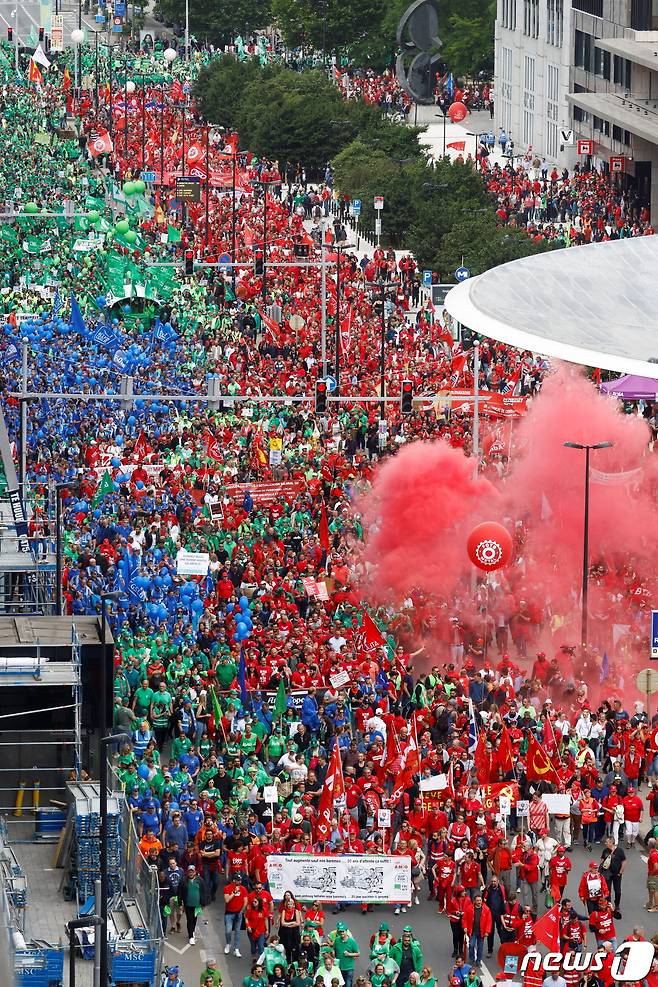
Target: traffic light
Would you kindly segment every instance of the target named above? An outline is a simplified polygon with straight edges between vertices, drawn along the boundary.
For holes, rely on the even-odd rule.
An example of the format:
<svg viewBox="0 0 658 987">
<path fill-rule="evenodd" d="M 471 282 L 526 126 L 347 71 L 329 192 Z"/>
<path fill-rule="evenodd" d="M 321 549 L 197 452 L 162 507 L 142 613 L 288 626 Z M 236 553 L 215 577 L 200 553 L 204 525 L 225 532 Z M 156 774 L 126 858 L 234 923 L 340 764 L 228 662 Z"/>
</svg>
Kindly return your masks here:
<svg viewBox="0 0 658 987">
<path fill-rule="evenodd" d="M 44 29 L 45 28 L 41 27 L 39 28 L 38 37 L 39 43 L 43 43 L 44 39 Z"/>
<path fill-rule="evenodd" d="M 293 252 L 295 257 L 306 258 L 309 256 L 309 244 L 305 243 L 297 243 L 293 245 Z"/>
<path fill-rule="evenodd" d="M 13 43 L 13 28 L 8 26 L 7 31 L 7 39 L 9 43 Z"/>
<path fill-rule="evenodd" d="M 257 276 L 263 276 L 264 272 L 264 256 L 262 251 L 256 250 L 254 253 L 254 274 Z"/>
<path fill-rule="evenodd" d="M 327 381 L 323 380 L 317 380 L 315 386 L 315 409 L 316 413 L 323 413 L 326 411 L 327 399 Z"/>
<path fill-rule="evenodd" d="M 194 250 L 185 250 L 185 275 L 189 276 L 193 275 L 194 271 Z"/>
<path fill-rule="evenodd" d="M 401 414 L 411 414 L 413 411 L 413 382 L 410 380 L 403 380 L 401 387 Z"/>
</svg>

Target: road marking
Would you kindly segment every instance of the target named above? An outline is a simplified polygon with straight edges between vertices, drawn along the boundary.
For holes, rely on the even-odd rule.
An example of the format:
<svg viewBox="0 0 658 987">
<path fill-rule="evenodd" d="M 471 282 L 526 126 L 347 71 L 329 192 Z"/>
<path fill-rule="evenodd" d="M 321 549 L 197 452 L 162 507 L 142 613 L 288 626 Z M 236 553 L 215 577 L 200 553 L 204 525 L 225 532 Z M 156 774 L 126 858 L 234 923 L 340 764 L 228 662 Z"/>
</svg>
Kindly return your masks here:
<svg viewBox="0 0 658 987">
<path fill-rule="evenodd" d="M 191 944 L 188 942 L 181 950 L 172 945 L 167 941 L 165 944 L 165 948 L 169 948 L 177 954 L 182 956 L 185 952 L 191 948 Z"/>
<path fill-rule="evenodd" d="M 484 987 L 490 987 L 495 981 L 493 976 L 484 961 L 481 965 L 482 979 L 481 977 Z"/>
</svg>

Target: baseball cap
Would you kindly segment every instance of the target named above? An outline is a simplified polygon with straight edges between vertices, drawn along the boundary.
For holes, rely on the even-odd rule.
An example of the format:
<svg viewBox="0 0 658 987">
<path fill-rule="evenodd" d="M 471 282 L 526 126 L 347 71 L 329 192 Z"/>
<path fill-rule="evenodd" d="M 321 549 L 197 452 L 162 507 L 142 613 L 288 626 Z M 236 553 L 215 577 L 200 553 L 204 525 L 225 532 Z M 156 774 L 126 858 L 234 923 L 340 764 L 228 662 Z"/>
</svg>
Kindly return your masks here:
<svg viewBox="0 0 658 987">
<path fill-rule="evenodd" d="M 389 931 L 390 927 L 388 923 L 384 922 L 382 922 L 379 927 L 379 931 Z"/>
<path fill-rule="evenodd" d="M 338 932 L 345 931 L 347 928 L 346 924 L 341 921 L 337 923 L 337 927 L 336 927 Z"/>
</svg>

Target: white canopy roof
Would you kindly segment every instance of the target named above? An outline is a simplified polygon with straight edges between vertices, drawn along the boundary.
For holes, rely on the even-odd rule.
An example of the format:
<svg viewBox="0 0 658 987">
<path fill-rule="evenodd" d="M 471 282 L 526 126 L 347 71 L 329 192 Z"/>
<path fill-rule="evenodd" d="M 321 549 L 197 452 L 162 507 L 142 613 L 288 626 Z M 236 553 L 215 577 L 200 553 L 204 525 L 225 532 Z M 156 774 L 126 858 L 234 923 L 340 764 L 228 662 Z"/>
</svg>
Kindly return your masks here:
<svg viewBox="0 0 658 987">
<path fill-rule="evenodd" d="M 658 379 L 658 235 L 653 235 L 557 250 L 501 265 L 456 286 L 446 295 L 445 306 L 451 316 L 475 331 L 517 347 L 579 363 Z"/>
</svg>

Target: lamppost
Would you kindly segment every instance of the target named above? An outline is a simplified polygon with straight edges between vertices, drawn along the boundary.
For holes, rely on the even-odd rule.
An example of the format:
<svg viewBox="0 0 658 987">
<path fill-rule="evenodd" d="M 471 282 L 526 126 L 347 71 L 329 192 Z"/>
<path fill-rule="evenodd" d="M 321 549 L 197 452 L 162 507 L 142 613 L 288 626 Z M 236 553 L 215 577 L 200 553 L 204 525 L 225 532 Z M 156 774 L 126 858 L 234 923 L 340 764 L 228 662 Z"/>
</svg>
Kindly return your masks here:
<svg viewBox="0 0 658 987">
<path fill-rule="evenodd" d="M 385 421 L 386 417 L 385 384 L 385 366 L 386 344 L 386 318 L 385 309 L 386 293 L 387 289 L 395 288 L 399 287 L 400 282 L 365 282 L 365 286 L 374 290 L 380 292 L 381 310 L 380 339 L 380 423 Z"/>
<path fill-rule="evenodd" d="M 71 41 L 76 50 L 75 65 L 75 81 L 76 91 L 79 96 L 80 77 L 81 75 L 81 47 L 84 41 L 84 33 L 81 27 L 81 9 L 80 12 L 78 27 L 71 32 Z"/>
<path fill-rule="evenodd" d="M 160 125 L 160 183 L 164 186 L 164 109 L 165 105 L 164 82 L 161 87 Z M 177 57 L 177 51 L 170 47 L 164 50 L 163 56 L 169 70 L 172 71 L 172 66 Z"/>
<path fill-rule="evenodd" d="M 281 185 L 281 179 L 277 180 L 256 180 L 254 184 L 261 186 L 264 192 L 263 232 L 263 264 L 262 287 L 262 297 L 263 305 L 265 305 L 267 296 L 267 204 L 268 186 L 274 186 Z"/>
<path fill-rule="evenodd" d="M 62 581 L 62 506 L 61 495 L 64 490 L 74 491 L 78 489 L 80 485 L 80 481 L 72 481 L 55 484 L 56 510 L 55 538 L 56 542 L 56 616 L 63 616 Z"/>
<path fill-rule="evenodd" d="M 346 241 L 336 242 L 335 247 L 337 255 L 336 268 L 336 307 L 334 333 L 335 356 L 334 375 L 336 382 L 336 390 L 339 391 L 340 381 L 340 349 L 341 345 L 340 330 L 340 312 L 341 290 L 341 266 L 342 258 L 341 251 L 354 247 L 355 245 Z"/>
<path fill-rule="evenodd" d="M 107 931 L 108 909 L 108 876 L 107 789 L 108 781 L 107 746 L 123 739 L 130 740 L 128 734 L 120 734 L 113 736 L 104 736 L 108 726 L 108 694 L 113 670 L 109 662 L 109 650 L 107 644 L 107 620 L 106 605 L 107 601 L 118 600 L 123 594 L 119 591 L 101 594 L 101 621 L 102 667 L 100 697 L 99 783 L 100 791 L 100 913 L 101 923 L 100 973 L 99 982 L 104 987 L 108 982 L 108 938 Z"/>
<path fill-rule="evenodd" d="M 604 441 L 599 443 L 589 444 L 570 442 L 565 442 L 563 446 L 580 450 L 585 450 L 584 517 L 582 592 L 581 635 L 581 642 L 583 646 L 587 645 L 588 619 L 587 607 L 589 567 L 588 561 L 589 553 L 589 499 L 590 451 L 613 447 L 614 443 L 610 441 Z"/>
<path fill-rule="evenodd" d="M 128 96 L 134 94 L 136 89 L 135 83 L 127 78 L 127 53 L 125 53 L 124 76 L 124 156 L 128 161 Z"/>
</svg>

